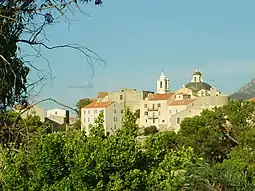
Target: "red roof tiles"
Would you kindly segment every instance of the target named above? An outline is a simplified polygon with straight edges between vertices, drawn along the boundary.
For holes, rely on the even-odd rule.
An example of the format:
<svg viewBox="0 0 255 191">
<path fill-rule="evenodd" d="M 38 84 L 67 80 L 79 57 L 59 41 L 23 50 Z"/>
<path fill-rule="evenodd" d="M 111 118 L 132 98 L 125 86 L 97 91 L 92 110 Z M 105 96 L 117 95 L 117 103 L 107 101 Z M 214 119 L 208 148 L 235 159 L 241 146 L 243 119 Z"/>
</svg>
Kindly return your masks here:
<svg viewBox="0 0 255 191">
<path fill-rule="evenodd" d="M 91 103 L 92 102 L 96 102 L 97 100 L 97 98 L 90 98 Z"/>
<path fill-rule="evenodd" d="M 109 106 L 113 103 L 115 103 L 113 101 L 110 101 L 106 102 L 93 102 L 86 106 L 82 107 L 83 108 L 105 108 Z"/>
<path fill-rule="evenodd" d="M 163 100 L 167 100 L 171 97 L 175 95 L 175 93 L 168 93 L 164 94 L 152 94 L 148 96 L 148 99 L 151 101 Z"/>
<path fill-rule="evenodd" d="M 188 99 L 184 100 L 174 100 L 173 102 L 169 103 L 169 106 L 174 106 L 183 105 L 187 105 L 195 101 L 195 99 Z"/>
</svg>

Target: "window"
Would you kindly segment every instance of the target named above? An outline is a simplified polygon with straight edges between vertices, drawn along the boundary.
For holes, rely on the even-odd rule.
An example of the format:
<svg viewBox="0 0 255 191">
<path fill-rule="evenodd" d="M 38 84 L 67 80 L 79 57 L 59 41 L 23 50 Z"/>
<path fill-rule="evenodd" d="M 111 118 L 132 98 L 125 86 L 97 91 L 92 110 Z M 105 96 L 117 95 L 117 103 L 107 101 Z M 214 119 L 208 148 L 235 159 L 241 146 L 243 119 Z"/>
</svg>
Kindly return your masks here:
<svg viewBox="0 0 255 191">
<path fill-rule="evenodd" d="M 176 108 L 176 113 L 178 113 L 178 110 Z"/>
<path fill-rule="evenodd" d="M 171 114 L 171 110 L 169 110 L 169 114 Z"/>
<path fill-rule="evenodd" d="M 168 84 L 166 79 L 165 82 L 165 88 L 168 88 Z"/>
<path fill-rule="evenodd" d="M 177 118 L 177 124 L 180 124 L 180 118 Z"/>
<path fill-rule="evenodd" d="M 117 122 L 117 117 L 114 117 L 114 122 Z"/>
<path fill-rule="evenodd" d="M 194 77 L 194 81 L 196 82 L 196 77 Z"/>
<path fill-rule="evenodd" d="M 148 112 L 146 111 L 145 110 L 144 115 L 148 115 Z"/>
<path fill-rule="evenodd" d="M 122 123 L 124 120 L 123 116 L 121 119 Z"/>
<path fill-rule="evenodd" d="M 123 114 L 123 110 L 121 110 L 121 114 Z"/>
<path fill-rule="evenodd" d="M 86 123 L 86 118 L 84 118 L 84 123 Z"/>
<path fill-rule="evenodd" d="M 164 121 L 166 120 L 162 120 L 162 123 L 166 122 Z"/>
<path fill-rule="evenodd" d="M 153 119 L 153 123 L 155 123 L 155 119 Z"/>
<path fill-rule="evenodd" d="M 84 115 L 86 115 L 86 110 L 84 110 Z"/>
<path fill-rule="evenodd" d="M 147 124 L 147 119 L 145 120 L 146 122 Z"/>
<path fill-rule="evenodd" d="M 160 115 L 160 110 L 158 113 L 159 117 Z"/>
<path fill-rule="evenodd" d="M 155 107 L 153 103 L 152 107 L 154 110 Z"/>
<path fill-rule="evenodd" d="M 114 129 L 116 129 L 116 124 L 114 124 Z"/>
<path fill-rule="evenodd" d="M 90 122 L 90 118 L 88 118 L 88 122 Z"/>
<path fill-rule="evenodd" d="M 144 104 L 144 108 L 147 108 L 147 104 Z"/>
<path fill-rule="evenodd" d="M 123 95 L 120 95 L 120 100 L 123 100 Z"/>
<path fill-rule="evenodd" d="M 57 112 L 55 112 L 55 115 L 57 115 Z"/>
<path fill-rule="evenodd" d="M 159 104 L 158 102 L 157 107 L 160 108 L 161 106 L 160 102 Z"/>
<path fill-rule="evenodd" d="M 104 113 L 104 110 L 99 111 L 103 113 Z"/>
<path fill-rule="evenodd" d="M 160 83 L 160 88 L 162 88 L 162 80 Z"/>
<path fill-rule="evenodd" d="M 94 110 L 94 114 L 97 114 L 97 110 Z"/>
<path fill-rule="evenodd" d="M 194 103 L 192 103 L 192 106 L 194 106 Z"/>
<path fill-rule="evenodd" d="M 114 113 L 115 115 L 117 112 L 115 108 Z"/>
<path fill-rule="evenodd" d="M 90 110 L 88 110 L 88 114 L 90 114 Z"/>
</svg>

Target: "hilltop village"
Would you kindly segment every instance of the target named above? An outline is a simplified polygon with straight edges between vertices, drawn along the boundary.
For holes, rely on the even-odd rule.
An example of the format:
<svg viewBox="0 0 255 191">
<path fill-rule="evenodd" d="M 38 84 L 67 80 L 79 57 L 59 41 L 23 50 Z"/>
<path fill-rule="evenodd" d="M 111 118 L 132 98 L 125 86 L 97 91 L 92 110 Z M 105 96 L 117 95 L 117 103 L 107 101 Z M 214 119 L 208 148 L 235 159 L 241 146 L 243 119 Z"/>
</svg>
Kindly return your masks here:
<svg viewBox="0 0 255 191">
<path fill-rule="evenodd" d="M 184 118 L 199 115 L 204 109 L 208 109 L 227 104 L 229 99 L 227 95 L 222 95 L 221 92 L 211 85 L 203 81 L 202 73 L 196 70 L 191 77 L 191 81 L 181 87 L 177 92 L 170 92 L 170 82 L 168 77 L 162 72 L 160 76 L 158 77 L 156 85 L 156 92 L 146 91 L 136 91 L 136 89 L 122 89 L 118 92 L 99 92 L 97 98 L 90 100 L 93 102 L 86 106 L 81 108 L 81 130 L 85 130 L 89 134 L 89 125 L 94 123 L 100 112 L 104 112 L 104 124 L 106 133 L 114 133 L 115 130 L 121 127 L 121 123 L 123 118 L 123 110 L 128 107 L 132 112 L 136 112 L 138 117 L 137 122 L 140 128 L 154 126 L 160 131 L 178 131 L 180 128 L 180 123 Z"/>
<path fill-rule="evenodd" d="M 201 113 L 205 109 L 209 109 L 227 104 L 229 99 L 229 95 L 222 95 L 220 91 L 215 87 L 203 81 L 203 77 L 201 71 L 196 70 L 191 76 L 191 81 L 183 85 L 180 89 L 175 92 L 170 91 L 170 81 L 163 71 L 156 81 L 156 92 L 150 91 L 138 91 L 135 89 L 129 89 L 123 88 L 118 92 L 98 92 L 97 98 L 90 98 L 91 103 L 81 108 L 80 112 L 81 130 L 85 131 L 89 135 L 89 126 L 94 124 L 100 112 L 103 112 L 104 116 L 104 125 L 106 133 L 114 134 L 115 131 L 121 127 L 125 108 L 128 108 L 137 115 L 137 124 L 141 129 L 152 126 L 156 127 L 158 131 L 179 131 L 181 121 L 187 117 L 192 117 Z M 38 115 L 43 122 L 47 121 L 51 123 L 54 129 L 65 129 L 64 124 L 73 125 L 78 119 L 74 117 L 70 117 L 69 111 L 65 109 L 58 109 L 58 108 L 47 110 L 45 115 L 44 109 L 37 106 L 35 106 L 21 115 L 25 117 L 31 115 Z M 20 112 L 20 107 L 15 109 Z"/>
</svg>

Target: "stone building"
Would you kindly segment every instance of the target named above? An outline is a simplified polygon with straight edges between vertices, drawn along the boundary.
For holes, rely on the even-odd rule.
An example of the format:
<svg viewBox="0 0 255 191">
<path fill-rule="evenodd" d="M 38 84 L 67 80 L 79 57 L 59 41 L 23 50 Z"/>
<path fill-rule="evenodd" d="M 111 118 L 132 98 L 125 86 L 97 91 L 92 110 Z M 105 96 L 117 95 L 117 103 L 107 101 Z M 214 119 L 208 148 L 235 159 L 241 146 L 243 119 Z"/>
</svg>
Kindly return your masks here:
<svg viewBox="0 0 255 191">
<path fill-rule="evenodd" d="M 132 111 L 135 112 L 135 111 L 140 109 L 140 101 L 145 99 L 150 94 L 154 92 L 148 91 L 138 91 L 135 89 L 122 88 L 119 92 L 99 92 L 98 95 L 97 99 L 101 101 L 113 101 L 117 102 L 123 106 L 123 107 L 128 108 Z"/>
</svg>

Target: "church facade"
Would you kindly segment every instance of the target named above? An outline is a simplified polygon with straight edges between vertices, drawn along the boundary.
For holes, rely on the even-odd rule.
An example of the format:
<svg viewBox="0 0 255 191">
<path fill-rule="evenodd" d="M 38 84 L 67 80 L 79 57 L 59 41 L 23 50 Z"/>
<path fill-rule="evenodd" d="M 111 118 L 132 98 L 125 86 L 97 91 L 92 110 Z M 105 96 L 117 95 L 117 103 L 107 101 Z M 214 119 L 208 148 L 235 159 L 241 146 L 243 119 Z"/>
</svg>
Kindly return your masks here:
<svg viewBox="0 0 255 191">
<path fill-rule="evenodd" d="M 157 86 L 156 93 L 147 95 L 149 96 L 140 102 L 140 127 L 156 126 L 160 131 L 169 130 L 179 131 L 181 122 L 184 118 L 193 116 L 198 115 L 205 109 L 209 109 L 227 104 L 228 102 L 228 96 L 224 95 L 213 86 L 203 81 L 202 73 L 197 70 L 193 73 L 191 81 L 175 92 L 170 92 L 170 81 L 168 77 L 162 72 L 157 81 Z"/>
</svg>

